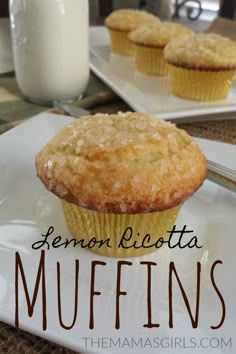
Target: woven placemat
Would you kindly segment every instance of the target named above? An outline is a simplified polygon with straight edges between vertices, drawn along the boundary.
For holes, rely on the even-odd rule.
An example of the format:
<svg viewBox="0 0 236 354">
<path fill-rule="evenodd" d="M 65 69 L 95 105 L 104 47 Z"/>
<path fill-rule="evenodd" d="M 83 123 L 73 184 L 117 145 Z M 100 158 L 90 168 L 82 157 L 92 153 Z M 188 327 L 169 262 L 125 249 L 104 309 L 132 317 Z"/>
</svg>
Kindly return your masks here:
<svg viewBox="0 0 236 354">
<path fill-rule="evenodd" d="M 15 329 L 15 328 L 3 323 L 0 323 L 0 354 L 6 353 L 13 354 L 39 354 L 37 353 L 44 354 L 75 354 L 75 352 L 57 345 L 53 343 L 47 341 L 36 336 L 23 331 Z"/>
<path fill-rule="evenodd" d="M 34 335 L 28 333 L 21 330 L 18 330 L 13 327 L 3 323 L 0 323 L 0 354 L 6 353 L 13 354 L 36 354 L 40 353 L 41 354 L 76 354 L 75 352 L 55 344 Z"/>
<path fill-rule="evenodd" d="M 235 119 L 220 121 L 203 122 L 187 124 L 177 124 L 178 127 L 183 129 L 187 131 L 190 135 L 197 137 L 213 140 L 217 140 L 218 141 L 227 143 L 236 144 L 236 116 Z"/>
</svg>

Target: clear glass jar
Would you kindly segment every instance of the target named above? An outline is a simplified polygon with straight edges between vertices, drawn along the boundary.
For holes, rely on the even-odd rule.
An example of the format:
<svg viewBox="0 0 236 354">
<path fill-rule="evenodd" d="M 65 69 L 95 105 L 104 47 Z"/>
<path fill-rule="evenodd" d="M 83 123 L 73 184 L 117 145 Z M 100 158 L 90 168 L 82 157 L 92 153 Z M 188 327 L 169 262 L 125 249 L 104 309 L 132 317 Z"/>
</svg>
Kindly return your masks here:
<svg viewBox="0 0 236 354">
<path fill-rule="evenodd" d="M 88 0 L 10 0 L 10 11 L 12 38 L 16 78 L 19 86 L 25 97 L 32 101 L 43 104 L 51 104 L 55 102 L 64 102 L 76 99 L 82 95 L 87 85 L 89 76 L 89 27 Z"/>
</svg>

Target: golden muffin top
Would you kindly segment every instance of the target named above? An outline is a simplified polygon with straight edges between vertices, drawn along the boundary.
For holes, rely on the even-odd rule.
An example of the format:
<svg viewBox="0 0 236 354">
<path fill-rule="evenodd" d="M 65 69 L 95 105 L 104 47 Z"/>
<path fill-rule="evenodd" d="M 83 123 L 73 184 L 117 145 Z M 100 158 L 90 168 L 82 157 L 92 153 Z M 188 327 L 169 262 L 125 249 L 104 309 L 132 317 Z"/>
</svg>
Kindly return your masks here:
<svg viewBox="0 0 236 354">
<path fill-rule="evenodd" d="M 203 34 L 194 34 L 190 36 L 171 41 L 165 48 L 164 55 L 165 60 L 169 63 L 178 66 L 182 66 L 195 69 L 224 70 L 225 69 L 236 69 L 236 42 L 231 40 L 230 39 L 214 33 L 207 33 Z"/>
<path fill-rule="evenodd" d="M 118 9 L 120 10 L 113 11 L 105 20 L 105 26 L 112 30 L 123 31 L 129 32 L 135 29 L 139 26 L 144 24 L 160 22 L 159 18 L 145 11 L 129 9 Z"/>
<path fill-rule="evenodd" d="M 205 158 L 197 144 L 185 131 L 178 129 L 175 125 L 142 113 L 132 113 L 128 112 L 115 115 L 101 114 L 81 117 L 60 130 L 56 135 L 38 154 L 36 158 L 36 166 L 38 175 L 48 190 L 65 200 L 86 208 L 102 212 L 119 213 L 138 213 L 164 210 L 179 204 L 192 195 L 202 184 L 206 176 L 207 171 Z"/>
<path fill-rule="evenodd" d="M 145 46 L 154 47 L 164 48 L 169 41 L 175 38 L 177 38 L 192 34 L 193 32 L 192 30 L 181 24 L 174 23 L 168 22 L 159 22 L 161 23 L 147 25 L 138 27 L 135 31 L 130 32 L 129 37 L 132 43 Z"/>
</svg>

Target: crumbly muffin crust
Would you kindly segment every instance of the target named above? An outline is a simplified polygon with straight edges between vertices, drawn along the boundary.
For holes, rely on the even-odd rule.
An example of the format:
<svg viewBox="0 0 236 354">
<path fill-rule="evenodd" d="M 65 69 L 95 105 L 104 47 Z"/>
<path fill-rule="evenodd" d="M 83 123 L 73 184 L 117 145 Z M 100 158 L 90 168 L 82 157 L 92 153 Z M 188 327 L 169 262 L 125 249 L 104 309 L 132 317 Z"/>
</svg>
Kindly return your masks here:
<svg viewBox="0 0 236 354">
<path fill-rule="evenodd" d="M 135 44 L 142 46 L 164 48 L 169 41 L 173 39 L 193 34 L 192 30 L 181 24 L 168 22 L 160 22 L 160 23 L 142 26 L 138 27 L 135 31 L 130 32 L 129 37 L 130 41 Z"/>
<path fill-rule="evenodd" d="M 129 9 L 118 9 L 120 10 L 113 11 L 105 20 L 105 26 L 111 30 L 122 31 L 129 32 L 137 28 L 138 26 L 150 23 L 156 23 L 160 22 L 159 18 L 145 11 Z"/>
<path fill-rule="evenodd" d="M 48 189 L 64 200 L 92 210 L 114 213 L 139 213 L 163 210 L 178 205 L 193 194 L 202 184 L 206 176 L 207 171 L 205 158 L 195 141 L 184 131 L 177 128 L 172 124 L 142 113 L 132 113 L 128 112 L 115 115 L 97 114 L 93 116 L 84 116 L 63 128 L 55 136 L 39 153 L 36 158 L 36 166 L 38 175 Z"/>
<path fill-rule="evenodd" d="M 197 34 L 171 41 L 165 48 L 164 53 L 164 58 L 168 63 L 173 65 L 192 69 L 215 70 L 229 70 L 236 69 L 236 42 L 217 34 L 211 33 L 206 33 L 204 34 Z"/>
</svg>

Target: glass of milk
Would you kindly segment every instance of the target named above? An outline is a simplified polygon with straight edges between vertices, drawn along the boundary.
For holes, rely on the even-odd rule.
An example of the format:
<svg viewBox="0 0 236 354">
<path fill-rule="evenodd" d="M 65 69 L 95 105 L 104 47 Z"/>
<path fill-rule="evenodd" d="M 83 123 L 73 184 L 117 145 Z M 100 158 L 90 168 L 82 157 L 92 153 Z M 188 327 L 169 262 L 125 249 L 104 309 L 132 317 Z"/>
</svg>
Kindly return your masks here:
<svg viewBox="0 0 236 354">
<path fill-rule="evenodd" d="M 50 105 L 74 100 L 82 96 L 88 82 L 89 74 L 89 44 L 88 33 L 89 27 L 88 0 L 10 0 L 10 13 L 14 58 L 16 78 L 19 86 L 24 95 L 28 100 L 45 105 Z"/>
</svg>

